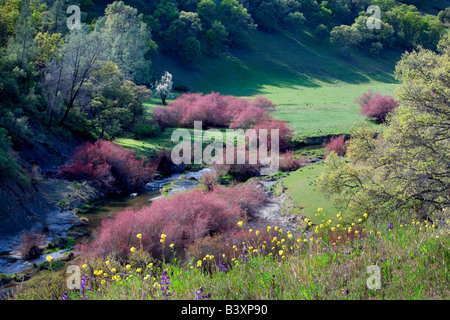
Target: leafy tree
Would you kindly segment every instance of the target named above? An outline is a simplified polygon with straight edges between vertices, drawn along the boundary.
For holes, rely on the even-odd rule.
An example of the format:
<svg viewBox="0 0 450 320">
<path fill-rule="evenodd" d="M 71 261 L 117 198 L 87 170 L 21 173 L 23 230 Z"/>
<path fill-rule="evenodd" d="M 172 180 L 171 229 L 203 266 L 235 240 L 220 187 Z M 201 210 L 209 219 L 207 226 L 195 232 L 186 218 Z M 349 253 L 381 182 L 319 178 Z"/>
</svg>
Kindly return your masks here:
<svg viewBox="0 0 450 320">
<path fill-rule="evenodd" d="M 339 45 L 343 47 L 344 51 L 344 58 L 348 57 L 349 48 L 354 45 L 358 44 L 362 41 L 362 37 L 360 33 L 356 27 L 346 25 L 342 25 L 334 28 L 333 29 L 330 34 L 331 38 L 330 37 L 331 42 Z"/>
<path fill-rule="evenodd" d="M 100 33 L 96 31 L 88 32 L 86 25 L 79 30 L 74 29 L 66 37 L 66 41 L 63 47 L 59 50 L 58 55 L 62 58 L 52 61 L 44 72 L 46 75 L 44 81 L 44 85 L 48 88 L 53 88 L 47 96 L 48 101 L 59 101 L 65 105 L 66 109 L 59 123 L 61 127 L 66 120 L 69 113 L 75 105 L 76 101 L 80 97 L 80 93 L 93 72 L 100 67 L 100 61 L 104 59 L 105 53 L 104 42 Z M 57 102 L 53 107 L 57 110 L 62 106 Z"/>
<path fill-rule="evenodd" d="M 207 29 L 211 27 L 213 22 L 216 18 L 217 10 L 217 6 L 215 2 L 211 0 L 202 0 L 202 1 L 198 3 L 196 11 L 201 21 L 203 26 Z"/>
<path fill-rule="evenodd" d="M 183 43 L 182 49 L 181 51 L 181 55 L 184 63 L 188 63 L 197 61 L 201 54 L 201 45 L 199 41 L 194 37 L 188 37 Z"/>
<path fill-rule="evenodd" d="M 226 42 L 227 44 L 228 33 L 223 25 L 220 21 L 214 21 L 210 29 L 205 32 L 205 40 L 207 53 L 212 56 L 215 56 L 219 54 L 221 50 L 225 49 L 227 47 Z"/>
<path fill-rule="evenodd" d="M 122 131 L 123 127 L 127 127 L 131 129 L 131 127 L 143 114 L 143 108 L 140 100 L 145 96 L 145 88 L 137 88 L 131 81 L 124 81 L 124 75 L 115 63 L 109 61 L 97 70 L 93 71 L 84 88 L 83 94 L 85 94 L 88 102 L 81 107 L 81 112 L 86 113 L 88 118 L 93 126 L 100 129 L 99 139 L 104 139 L 105 132 L 110 137 L 114 137 Z M 142 90 L 140 98 L 136 97 L 135 90 L 138 89 Z M 149 89 L 146 94 L 149 95 Z"/>
<path fill-rule="evenodd" d="M 284 19 L 284 23 L 289 27 L 295 30 L 300 30 L 301 27 L 305 24 L 306 20 L 306 19 L 302 13 L 298 12 L 293 12 L 295 13 L 289 13 L 289 15 Z"/>
<path fill-rule="evenodd" d="M 158 21 L 158 29 L 154 31 L 158 33 L 162 31 L 167 30 L 172 22 L 179 17 L 180 12 L 177 7 L 174 3 L 167 0 L 162 0 L 156 7 L 153 17 Z"/>
<path fill-rule="evenodd" d="M 438 15 L 438 20 L 442 22 L 443 23 L 450 23 L 450 7 L 449 7 L 444 10 L 440 11 Z"/>
<path fill-rule="evenodd" d="M 47 23 L 46 30 L 52 33 L 56 33 L 65 34 L 68 30 L 66 24 L 67 18 L 67 14 L 66 9 L 71 5 L 79 5 L 78 1 L 66 0 L 54 0 L 52 5 L 49 8 L 49 14 L 47 18 L 46 25 Z M 81 9 L 86 9 L 85 7 Z"/>
<path fill-rule="evenodd" d="M 394 32 L 393 28 L 388 24 L 382 21 L 378 21 L 381 27 L 380 29 L 369 29 L 367 26 L 368 18 L 366 15 L 362 15 L 357 18 L 352 26 L 353 27 L 358 30 L 362 38 L 361 43 L 363 47 L 366 54 L 368 54 L 372 44 L 376 42 L 388 44 L 390 42 Z"/>
<path fill-rule="evenodd" d="M 229 33 L 229 39 L 231 43 L 236 44 L 243 45 L 246 41 L 249 36 L 250 32 L 256 28 L 256 27 L 252 18 L 245 8 L 236 0 L 222 0 L 218 6 L 218 20 L 221 21 Z"/>
<path fill-rule="evenodd" d="M 150 49 L 148 44 L 151 40 L 151 33 L 148 27 L 143 21 L 143 15 L 138 15 L 138 10 L 126 5 L 121 1 L 116 2 L 109 4 L 105 10 L 105 16 L 98 20 L 95 29 L 102 34 L 104 38 L 104 44 L 110 60 L 117 64 L 127 79 L 131 80 L 139 84 L 149 83 L 150 79 L 150 73 L 151 61 L 145 58 Z"/>
<path fill-rule="evenodd" d="M 317 26 L 314 32 L 315 37 L 321 40 L 324 40 L 329 35 L 329 31 L 327 27 L 323 24 L 321 24 Z"/>
<path fill-rule="evenodd" d="M 273 1 L 263 1 L 256 9 L 253 15 L 256 23 L 264 30 L 271 31 L 275 30 L 278 26 L 278 21 L 276 13 L 278 11 L 277 4 Z"/>
<path fill-rule="evenodd" d="M 10 0 L 12 1 L 7 1 L 3 3 L 0 7 L 0 45 L 6 48 L 9 38 L 14 34 L 16 23 L 19 18 L 22 5 L 22 0 Z"/>
<path fill-rule="evenodd" d="M 38 52 L 36 56 L 36 63 L 41 66 L 46 66 L 47 63 L 56 58 L 58 50 L 63 46 L 64 42 L 60 33 L 55 33 L 51 35 L 47 32 L 43 33 L 39 32 L 35 39 L 38 48 Z"/>
</svg>

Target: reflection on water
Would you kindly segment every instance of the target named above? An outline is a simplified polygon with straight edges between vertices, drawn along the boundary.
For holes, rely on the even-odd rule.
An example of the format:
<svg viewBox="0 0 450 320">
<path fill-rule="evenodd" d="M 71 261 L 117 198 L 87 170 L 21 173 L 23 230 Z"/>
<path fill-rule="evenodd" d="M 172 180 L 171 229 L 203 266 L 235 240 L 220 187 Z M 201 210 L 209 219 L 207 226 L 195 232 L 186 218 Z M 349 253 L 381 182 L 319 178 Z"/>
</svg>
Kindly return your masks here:
<svg viewBox="0 0 450 320">
<path fill-rule="evenodd" d="M 106 218 L 114 217 L 118 212 L 126 210 L 138 210 L 146 206 L 150 206 L 152 202 L 165 197 L 161 194 L 160 189 L 169 184 L 174 182 L 168 195 L 172 195 L 178 192 L 185 192 L 193 189 L 198 185 L 198 181 L 205 173 L 213 173 L 215 172 L 214 168 L 207 168 L 196 172 L 190 172 L 183 175 L 181 174 L 174 174 L 166 178 L 148 183 L 144 192 L 136 195 L 135 194 L 126 196 L 121 198 L 107 199 L 103 199 L 93 203 L 93 207 L 82 215 L 89 219 L 89 224 L 87 228 L 90 232 L 101 225 L 101 221 Z M 180 179 L 184 176 L 185 179 Z"/>
</svg>

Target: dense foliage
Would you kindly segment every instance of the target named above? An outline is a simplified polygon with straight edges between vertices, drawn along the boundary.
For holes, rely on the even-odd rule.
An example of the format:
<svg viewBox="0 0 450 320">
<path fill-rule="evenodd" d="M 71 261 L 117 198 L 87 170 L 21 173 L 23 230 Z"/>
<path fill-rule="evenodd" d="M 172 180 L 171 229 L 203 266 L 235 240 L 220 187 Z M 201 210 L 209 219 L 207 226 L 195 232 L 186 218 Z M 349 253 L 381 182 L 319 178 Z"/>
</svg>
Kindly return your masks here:
<svg viewBox="0 0 450 320">
<path fill-rule="evenodd" d="M 430 16 L 422 16 L 418 10 L 424 7 L 420 1 L 403 1 L 399 3 L 393 0 L 346 0 L 334 1 L 312 0 L 204 0 L 174 1 L 164 0 L 144 1 L 134 0 L 127 2 L 144 12 L 144 19 L 152 29 L 153 38 L 162 52 L 176 56 L 185 64 L 199 61 L 202 55 L 216 56 L 231 46 L 246 46 L 256 28 L 266 32 L 273 32 L 277 30 L 285 30 L 295 33 L 311 29 L 318 38 L 329 38 L 344 48 L 346 57 L 351 46 L 358 46 L 367 54 L 377 55 L 385 48 L 411 49 L 418 44 L 430 49 L 435 49 L 440 37 L 444 32 L 444 24 L 447 20 L 447 11 L 442 11 L 438 18 Z M 367 22 L 370 16 L 366 11 L 372 4 L 381 8 L 381 29 L 367 29 Z"/>
</svg>

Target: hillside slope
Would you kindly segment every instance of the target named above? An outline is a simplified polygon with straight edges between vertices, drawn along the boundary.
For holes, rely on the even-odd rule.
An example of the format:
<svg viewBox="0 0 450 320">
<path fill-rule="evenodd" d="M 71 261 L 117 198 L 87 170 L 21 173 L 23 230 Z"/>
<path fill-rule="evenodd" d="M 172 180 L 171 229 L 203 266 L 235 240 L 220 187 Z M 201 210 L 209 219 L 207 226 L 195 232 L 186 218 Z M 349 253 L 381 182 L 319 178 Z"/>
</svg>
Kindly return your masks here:
<svg viewBox="0 0 450 320">
<path fill-rule="evenodd" d="M 166 70 L 173 74 L 175 84 L 187 86 L 191 92 L 217 92 L 245 97 L 261 94 L 275 102 L 279 106 L 275 116 L 291 123 L 295 130 L 306 136 L 347 132 L 355 121 L 363 119 L 359 114 L 359 108 L 353 101 L 356 96 L 369 89 L 373 89 L 386 94 L 392 94 L 397 84 L 393 73 L 395 66 L 401 55 L 401 51 L 389 51 L 379 56 L 365 56 L 361 51 L 355 50 L 348 60 L 343 59 L 341 50 L 331 45 L 328 40 L 319 41 L 306 31 L 295 35 L 284 32 L 268 33 L 257 31 L 246 49 L 232 49 L 217 58 L 205 58 L 188 69 L 182 67 L 176 59 L 158 54 L 153 60 L 153 72 L 156 79 Z"/>
</svg>

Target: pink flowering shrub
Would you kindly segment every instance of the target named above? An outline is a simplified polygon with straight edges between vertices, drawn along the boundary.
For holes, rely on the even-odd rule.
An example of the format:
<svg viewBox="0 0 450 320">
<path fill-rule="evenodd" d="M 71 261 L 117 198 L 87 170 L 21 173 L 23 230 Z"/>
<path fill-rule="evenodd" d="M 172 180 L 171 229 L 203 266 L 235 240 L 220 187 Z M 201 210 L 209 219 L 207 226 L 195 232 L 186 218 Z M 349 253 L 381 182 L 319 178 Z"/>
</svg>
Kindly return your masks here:
<svg viewBox="0 0 450 320">
<path fill-rule="evenodd" d="M 291 147 L 290 142 L 292 139 L 292 131 L 289 125 L 286 121 L 280 120 L 270 120 L 257 124 L 254 128 L 258 135 L 259 140 L 261 136 L 260 130 L 263 129 L 267 130 L 267 137 L 268 149 L 271 149 L 271 135 L 272 130 L 279 130 L 279 145 L 280 151 L 285 151 Z"/>
<path fill-rule="evenodd" d="M 306 157 L 302 157 L 298 158 L 294 155 L 294 152 L 290 150 L 280 156 L 279 165 L 279 171 L 283 172 L 288 171 L 295 171 L 301 168 L 306 165 L 307 160 Z"/>
<path fill-rule="evenodd" d="M 339 155 L 343 156 L 346 152 L 349 141 L 345 142 L 345 133 L 344 135 L 332 137 L 329 142 L 325 143 L 324 144 L 326 150 L 326 154 L 328 154 L 334 151 Z"/>
<path fill-rule="evenodd" d="M 178 253 L 182 254 L 184 249 L 197 240 L 207 236 L 227 233 L 234 230 L 238 230 L 237 222 L 245 218 L 245 214 L 252 211 L 264 201 L 263 192 L 252 185 L 229 188 L 220 188 L 210 192 L 203 192 L 199 188 L 187 193 L 179 193 L 171 197 L 155 201 L 149 206 L 137 211 L 128 210 L 118 213 L 114 218 L 103 220 L 100 228 L 94 234 L 93 241 L 76 246 L 76 251 L 85 256 L 99 257 L 114 254 L 124 258 L 130 254 L 130 247 L 140 248 L 140 243 L 136 236 L 138 232 L 142 234 L 142 249 L 156 258 L 161 258 L 163 253 L 163 246 L 160 240 L 162 234 L 166 234 L 164 245 L 165 249 L 164 254 L 168 260 L 172 255 L 168 246 L 173 243 Z"/>
<path fill-rule="evenodd" d="M 191 93 L 183 94 L 164 108 L 160 107 L 155 108 L 153 116 L 156 121 L 162 128 L 171 127 L 186 127 L 190 128 L 194 127 L 194 121 L 202 121 L 204 127 L 244 128 L 242 129 L 250 128 L 257 124 L 268 120 L 272 120 L 272 116 L 267 112 L 275 110 L 275 104 L 266 98 L 259 96 L 253 99 L 245 99 L 227 95 L 225 96 L 218 93 L 210 92 L 212 93 L 204 95 L 197 93 Z"/>
<path fill-rule="evenodd" d="M 73 180 L 86 180 L 91 182 L 107 191 L 127 190 L 132 191 L 142 188 L 144 184 L 151 180 L 156 170 L 156 163 L 147 163 L 143 160 L 137 160 L 135 152 L 110 141 L 99 140 L 94 143 L 85 143 L 77 148 L 71 158 L 72 164 L 67 164 L 62 167 L 59 172 L 59 176 L 65 178 Z"/>
<path fill-rule="evenodd" d="M 360 113 L 370 118 L 374 118 L 378 123 L 382 123 L 385 121 L 387 114 L 398 107 L 400 105 L 393 98 L 393 97 L 388 95 L 384 96 L 378 94 L 376 97 L 370 100 L 362 107 Z"/>
<path fill-rule="evenodd" d="M 254 107 L 260 108 L 269 112 L 275 110 L 276 106 L 272 101 L 260 95 L 256 96 L 252 103 Z"/>
<path fill-rule="evenodd" d="M 360 96 L 355 99 L 355 103 L 357 103 L 362 107 L 367 104 L 370 100 L 375 98 L 379 93 L 374 91 L 371 89 L 370 89 L 366 92 L 365 92 Z"/>
</svg>

